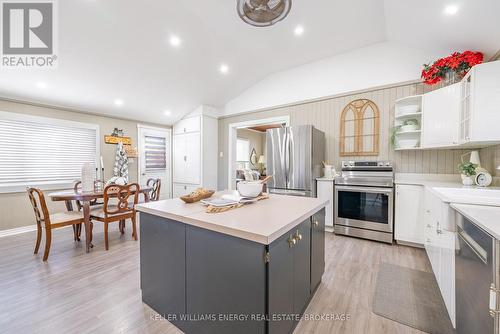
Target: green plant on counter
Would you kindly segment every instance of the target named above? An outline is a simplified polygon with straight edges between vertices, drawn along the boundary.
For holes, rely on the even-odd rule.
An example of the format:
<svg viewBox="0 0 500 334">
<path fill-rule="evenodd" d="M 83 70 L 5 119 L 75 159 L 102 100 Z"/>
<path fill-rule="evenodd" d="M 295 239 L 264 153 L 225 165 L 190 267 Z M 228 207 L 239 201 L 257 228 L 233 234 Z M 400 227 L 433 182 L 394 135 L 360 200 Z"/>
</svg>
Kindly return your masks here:
<svg viewBox="0 0 500 334">
<path fill-rule="evenodd" d="M 476 169 L 477 165 L 470 162 L 466 162 L 464 163 L 460 163 L 458 166 L 458 170 L 461 174 L 466 176 L 468 177 L 472 176 L 476 174 Z"/>
</svg>

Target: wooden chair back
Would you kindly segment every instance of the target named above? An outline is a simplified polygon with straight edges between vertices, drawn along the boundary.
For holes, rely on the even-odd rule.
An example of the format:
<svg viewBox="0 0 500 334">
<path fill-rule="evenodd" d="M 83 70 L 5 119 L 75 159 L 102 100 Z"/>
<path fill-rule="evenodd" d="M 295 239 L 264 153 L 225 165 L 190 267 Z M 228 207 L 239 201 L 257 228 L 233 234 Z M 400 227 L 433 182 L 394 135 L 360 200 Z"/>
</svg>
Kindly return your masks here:
<svg viewBox="0 0 500 334">
<path fill-rule="evenodd" d="M 161 179 L 157 178 L 158 179 L 149 178 L 146 184 L 147 186 L 152 188 L 150 195 L 150 200 L 153 201 L 157 201 L 160 199 Z"/>
<path fill-rule="evenodd" d="M 103 210 L 106 217 L 111 215 L 131 213 L 135 212 L 135 206 L 138 202 L 138 198 L 140 190 L 140 186 L 136 183 L 125 185 L 109 185 L 105 187 L 104 192 L 104 205 Z M 111 199 L 116 200 L 116 205 L 110 204 Z M 130 202 L 129 199 L 133 195 L 133 202 Z"/>
<path fill-rule="evenodd" d="M 101 180 L 95 180 L 94 183 L 94 190 L 101 189 L 103 189 L 105 185 L 105 182 Z M 82 186 L 81 181 L 77 181 L 74 185 L 74 191 L 75 193 L 79 193 L 81 192 L 81 188 Z M 103 204 L 96 199 L 95 199 L 90 202 L 90 206 Z M 83 206 L 82 203 L 78 200 L 76 200 L 77 207 L 80 212 Z"/>
<path fill-rule="evenodd" d="M 28 187 L 27 190 L 31 204 L 33 208 L 37 225 L 41 225 L 43 223 L 46 225 L 50 225 L 50 217 L 44 196 L 43 192 L 40 189 Z"/>
</svg>

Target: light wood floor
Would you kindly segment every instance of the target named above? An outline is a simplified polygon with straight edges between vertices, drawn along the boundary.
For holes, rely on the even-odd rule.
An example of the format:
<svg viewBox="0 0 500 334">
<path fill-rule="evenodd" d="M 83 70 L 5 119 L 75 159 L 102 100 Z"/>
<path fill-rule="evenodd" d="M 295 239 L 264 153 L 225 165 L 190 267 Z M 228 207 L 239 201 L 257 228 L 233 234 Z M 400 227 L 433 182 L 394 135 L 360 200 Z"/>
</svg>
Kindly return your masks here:
<svg viewBox="0 0 500 334">
<path fill-rule="evenodd" d="M 35 237 L 35 232 L 0 238 L 0 332 L 21 334 L 28 333 L 181 333 L 174 326 L 165 321 L 151 319 L 156 313 L 142 303 L 139 282 L 139 242 L 133 241 L 130 235 L 131 225 L 127 224 L 127 234 L 121 237 L 116 227 L 110 234 L 110 250 L 105 252 L 101 225 L 95 224 L 94 247 L 89 255 L 84 252 L 83 242 L 73 243 L 71 228 L 55 230 L 53 237 L 53 243 L 48 263 L 42 263 L 40 255 L 32 255 Z M 349 314 L 349 321 L 301 321 L 294 333 L 423 333 L 414 329 L 376 315 L 371 311 L 378 267 L 382 261 L 430 272 L 430 266 L 423 250 L 400 246 L 391 246 L 379 243 L 337 236 L 327 233 L 326 248 L 326 270 L 323 281 L 306 312 L 310 314 Z"/>
</svg>

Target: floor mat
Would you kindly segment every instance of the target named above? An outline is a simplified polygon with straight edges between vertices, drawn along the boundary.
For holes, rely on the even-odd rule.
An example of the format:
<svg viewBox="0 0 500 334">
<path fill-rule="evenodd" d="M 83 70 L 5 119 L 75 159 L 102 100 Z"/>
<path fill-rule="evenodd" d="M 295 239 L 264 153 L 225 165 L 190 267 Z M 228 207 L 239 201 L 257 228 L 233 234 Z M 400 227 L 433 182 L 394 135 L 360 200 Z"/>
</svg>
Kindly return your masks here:
<svg viewBox="0 0 500 334">
<path fill-rule="evenodd" d="M 453 334 L 455 333 L 435 278 L 432 273 L 425 272 L 387 263 L 381 263 L 378 274 L 373 304 L 373 313 L 431 334 Z"/>
</svg>

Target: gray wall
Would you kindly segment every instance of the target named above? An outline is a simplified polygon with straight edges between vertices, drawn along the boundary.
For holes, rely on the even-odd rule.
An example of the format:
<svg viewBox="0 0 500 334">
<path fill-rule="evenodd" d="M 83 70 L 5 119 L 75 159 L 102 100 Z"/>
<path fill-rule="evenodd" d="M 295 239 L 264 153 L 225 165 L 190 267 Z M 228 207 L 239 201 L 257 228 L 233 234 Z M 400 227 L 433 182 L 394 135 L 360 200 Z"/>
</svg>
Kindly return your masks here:
<svg viewBox="0 0 500 334">
<path fill-rule="evenodd" d="M 97 124 L 100 128 L 101 142 L 100 148 L 106 170 L 106 178 L 111 178 L 116 149 L 116 145 L 105 144 L 103 138 L 104 134 L 111 134 L 115 126 L 125 130 L 126 135 L 132 137 L 133 145 L 137 145 L 137 124 L 141 122 L 99 116 L 66 110 L 8 101 L 0 100 L 0 110 L 4 111 L 68 120 Z M 0 230 L 10 229 L 35 224 L 34 215 L 27 196 L 26 192 L 16 193 L 0 194 Z M 60 202 L 52 202 L 48 200 L 49 209 L 52 213 L 65 211 L 64 203 Z M 135 162 L 129 165 L 129 170 L 131 181 L 137 181 L 137 162 L 135 158 Z"/>
<path fill-rule="evenodd" d="M 228 124 L 250 120 L 289 115 L 291 125 L 311 124 L 326 133 L 326 158 L 329 162 L 333 162 L 338 169 L 341 160 L 393 160 L 397 172 L 412 173 L 450 174 L 457 173 L 457 165 L 460 161 L 460 156 L 469 150 L 430 150 L 394 151 L 390 145 L 390 130 L 394 122 L 394 102 L 398 99 L 412 95 L 425 93 L 431 89 L 422 84 L 417 83 L 388 88 L 376 89 L 361 93 L 329 98 L 319 101 L 307 102 L 299 104 L 223 118 L 219 122 L 219 151 L 223 153 L 223 157 L 219 158 L 218 181 L 219 189 L 227 189 L 228 169 Z M 381 115 L 380 154 L 376 156 L 356 157 L 339 157 L 340 114 L 344 107 L 351 101 L 360 98 L 366 98 L 372 100 L 378 105 Z M 485 151 L 490 156 L 490 151 Z"/>
</svg>

